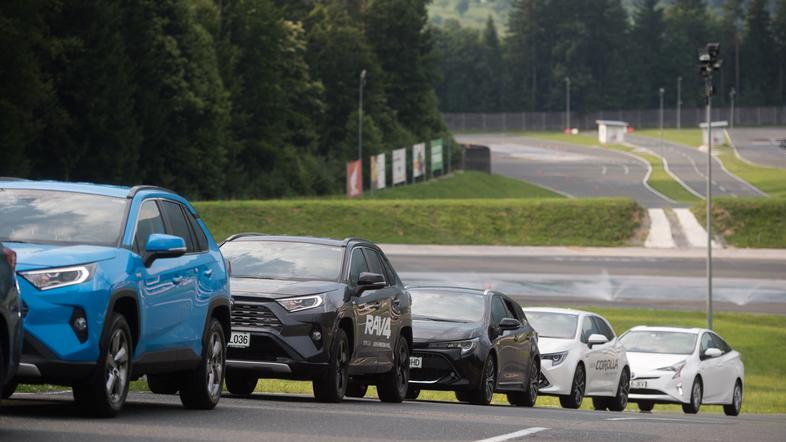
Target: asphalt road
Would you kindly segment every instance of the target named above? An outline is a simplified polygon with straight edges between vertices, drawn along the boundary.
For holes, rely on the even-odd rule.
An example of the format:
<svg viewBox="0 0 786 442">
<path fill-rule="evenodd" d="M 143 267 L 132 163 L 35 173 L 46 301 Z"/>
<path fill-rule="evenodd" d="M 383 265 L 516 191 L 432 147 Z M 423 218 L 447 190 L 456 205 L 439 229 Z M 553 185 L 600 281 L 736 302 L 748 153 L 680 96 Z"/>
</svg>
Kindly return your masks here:
<svg viewBox="0 0 786 442">
<path fill-rule="evenodd" d="M 745 160 L 765 166 L 786 168 L 786 148 L 780 147 L 782 140 L 786 140 L 786 128 L 736 128 L 727 130 L 727 131 L 738 154 Z"/>
<path fill-rule="evenodd" d="M 573 197 L 597 197 L 620 196 L 634 198 L 641 206 L 649 208 L 677 206 L 643 184 L 648 171 L 648 164 L 631 155 L 609 150 L 572 145 L 565 143 L 540 140 L 501 134 L 458 135 L 457 141 L 461 143 L 469 143 L 489 146 L 492 152 L 492 172 L 534 183 Z"/>
<path fill-rule="evenodd" d="M 316 403 L 311 397 L 257 394 L 249 399 L 224 396 L 215 411 L 183 410 L 177 397 L 132 392 L 123 414 L 113 419 L 95 419 L 82 417 L 68 393 L 52 395 L 16 395 L 10 400 L 3 401 L 0 413 L 0 441 L 168 441 L 177 440 L 200 441 L 333 441 L 364 440 L 435 441 L 522 440 L 599 441 L 705 440 L 720 441 L 781 441 L 786 433 L 786 415 L 745 415 L 730 418 L 717 413 L 720 407 L 711 407 L 716 413 L 704 412 L 697 415 L 670 413 L 642 413 L 631 411 L 622 413 L 504 406 L 479 406 L 451 403 L 412 401 L 401 404 L 383 404 L 374 399 L 351 400 L 329 405 Z"/>
<path fill-rule="evenodd" d="M 627 135 L 625 140 L 632 145 L 647 148 L 665 159 L 671 172 L 679 178 L 693 193 L 704 197 L 706 193 L 706 182 L 707 154 L 697 149 L 660 140 L 655 138 Z M 730 174 L 723 169 L 719 160 L 715 158 L 712 164 L 712 192 L 714 197 L 726 196 L 749 197 L 764 196 L 760 191 L 749 184 Z"/>
</svg>

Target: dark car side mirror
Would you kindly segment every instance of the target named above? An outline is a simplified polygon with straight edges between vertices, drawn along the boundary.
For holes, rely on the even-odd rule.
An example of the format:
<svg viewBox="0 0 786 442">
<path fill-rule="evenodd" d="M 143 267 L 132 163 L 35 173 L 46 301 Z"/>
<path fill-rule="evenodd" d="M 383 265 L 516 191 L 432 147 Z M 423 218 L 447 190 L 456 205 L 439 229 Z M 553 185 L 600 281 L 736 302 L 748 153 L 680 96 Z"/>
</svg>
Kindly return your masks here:
<svg viewBox="0 0 786 442">
<path fill-rule="evenodd" d="M 149 268 L 156 259 L 165 258 L 174 258 L 184 255 L 187 251 L 184 239 L 178 236 L 162 234 L 150 234 L 145 248 L 144 265 Z"/>
<path fill-rule="evenodd" d="M 504 318 L 500 321 L 499 326 L 500 330 L 505 331 L 515 330 L 521 327 L 521 322 L 514 318 Z"/>
<path fill-rule="evenodd" d="M 357 295 L 359 295 L 363 292 L 369 290 L 378 290 L 384 288 L 386 284 L 385 281 L 384 276 L 380 274 L 367 272 L 362 272 L 359 276 L 358 282 Z"/>
</svg>

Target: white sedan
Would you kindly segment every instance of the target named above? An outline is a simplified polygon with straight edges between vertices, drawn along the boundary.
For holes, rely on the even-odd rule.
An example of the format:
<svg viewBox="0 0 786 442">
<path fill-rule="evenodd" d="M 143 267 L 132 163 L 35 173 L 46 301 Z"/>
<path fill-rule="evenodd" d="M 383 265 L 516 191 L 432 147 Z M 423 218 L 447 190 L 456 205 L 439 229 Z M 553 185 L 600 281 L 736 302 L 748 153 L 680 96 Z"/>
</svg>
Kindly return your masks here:
<svg viewBox="0 0 786 442">
<path fill-rule="evenodd" d="M 541 356 L 541 375 L 539 381 L 539 394 L 558 396 L 562 406 L 566 408 L 579 408 L 585 396 L 592 397 L 594 408 L 600 410 L 622 411 L 627 407 L 629 389 L 630 371 L 625 351 L 607 320 L 593 313 L 578 310 L 554 308 L 524 308 L 525 315 L 539 335 L 538 346 Z"/>
<path fill-rule="evenodd" d="M 631 382 L 630 402 L 637 402 L 640 410 L 651 411 L 656 403 L 682 403 L 683 412 L 693 414 L 698 412 L 702 404 L 712 404 L 723 405 L 725 414 L 736 416 L 740 412 L 743 392 L 744 366 L 739 353 L 731 348 L 721 337 L 708 329 L 638 326 L 624 333 L 620 338 L 627 351 L 632 370 L 635 374 Z"/>
</svg>

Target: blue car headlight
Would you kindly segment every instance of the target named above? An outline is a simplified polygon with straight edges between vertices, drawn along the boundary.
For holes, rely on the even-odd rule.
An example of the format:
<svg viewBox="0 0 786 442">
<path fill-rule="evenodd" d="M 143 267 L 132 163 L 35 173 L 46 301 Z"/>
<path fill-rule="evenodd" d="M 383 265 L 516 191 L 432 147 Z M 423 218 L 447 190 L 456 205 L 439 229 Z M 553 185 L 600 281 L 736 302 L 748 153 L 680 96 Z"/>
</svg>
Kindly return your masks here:
<svg viewBox="0 0 786 442">
<path fill-rule="evenodd" d="M 94 276 L 96 265 L 93 263 L 85 265 L 20 272 L 20 275 L 38 289 L 44 291 L 83 283 L 89 280 Z"/>
</svg>

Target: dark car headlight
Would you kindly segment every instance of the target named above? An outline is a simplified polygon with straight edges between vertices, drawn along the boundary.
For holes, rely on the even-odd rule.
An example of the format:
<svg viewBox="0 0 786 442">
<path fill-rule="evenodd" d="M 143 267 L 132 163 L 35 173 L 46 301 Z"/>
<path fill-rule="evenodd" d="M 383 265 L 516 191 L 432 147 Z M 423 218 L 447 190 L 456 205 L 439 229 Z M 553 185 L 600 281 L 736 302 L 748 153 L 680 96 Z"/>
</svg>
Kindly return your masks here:
<svg viewBox="0 0 786 442">
<path fill-rule="evenodd" d="M 95 273 L 96 264 L 95 263 L 85 265 L 20 272 L 20 275 L 23 277 L 38 289 L 44 291 L 83 283 L 92 278 Z"/>
<path fill-rule="evenodd" d="M 566 360 L 569 351 L 562 351 L 564 352 L 550 353 L 541 355 L 541 360 L 549 360 L 552 362 L 552 366 L 557 366 Z"/>
<path fill-rule="evenodd" d="M 460 349 L 462 356 L 469 353 L 473 351 L 477 348 L 479 342 L 479 338 L 474 338 L 472 339 L 459 341 L 439 342 L 433 342 L 428 344 L 427 348 L 438 349 Z"/>
<path fill-rule="evenodd" d="M 323 295 L 311 295 L 309 296 L 304 296 L 280 299 L 276 300 L 280 305 L 289 312 L 297 312 L 318 307 L 323 304 L 324 300 Z"/>
</svg>

